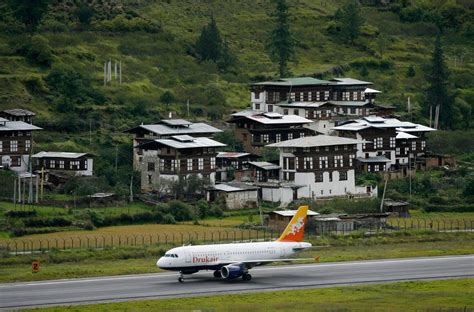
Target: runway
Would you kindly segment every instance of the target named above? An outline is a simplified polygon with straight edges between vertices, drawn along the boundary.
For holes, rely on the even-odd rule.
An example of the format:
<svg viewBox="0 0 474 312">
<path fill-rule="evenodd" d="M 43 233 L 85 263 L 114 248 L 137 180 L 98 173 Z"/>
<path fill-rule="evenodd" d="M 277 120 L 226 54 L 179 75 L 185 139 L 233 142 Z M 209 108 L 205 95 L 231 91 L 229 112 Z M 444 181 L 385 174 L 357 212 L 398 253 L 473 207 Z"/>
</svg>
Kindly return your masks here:
<svg viewBox="0 0 474 312">
<path fill-rule="evenodd" d="M 4 284 L 0 284 L 0 309 L 8 309 L 37 306 L 64 305 L 144 299 L 152 299 L 206 295 L 219 295 L 243 292 L 254 292 L 284 289 L 294 289 L 324 287 L 370 283 L 379 283 L 397 281 L 474 277 L 474 255 L 454 256 L 362 261 L 315 264 L 275 266 L 268 266 L 255 268 L 250 271 L 253 277 L 252 281 L 246 282 L 241 279 L 227 280 L 213 278 L 211 270 L 185 276 L 185 282 L 181 285 L 177 280 L 178 274 L 173 272 L 166 273 L 90 278 Z"/>
</svg>

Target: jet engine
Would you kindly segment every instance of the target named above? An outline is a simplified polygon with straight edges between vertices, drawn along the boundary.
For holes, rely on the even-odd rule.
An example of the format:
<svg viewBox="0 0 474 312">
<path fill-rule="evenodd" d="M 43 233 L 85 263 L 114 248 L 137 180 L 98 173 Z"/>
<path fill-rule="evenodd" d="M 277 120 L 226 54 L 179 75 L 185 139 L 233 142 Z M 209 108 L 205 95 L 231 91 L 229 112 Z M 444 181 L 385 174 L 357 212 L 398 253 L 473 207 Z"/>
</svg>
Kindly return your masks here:
<svg viewBox="0 0 474 312">
<path fill-rule="evenodd" d="M 232 279 L 237 278 L 243 275 L 243 269 L 239 266 L 231 265 L 227 265 L 229 266 L 223 266 L 221 269 L 221 274 L 222 278 L 228 279 Z"/>
</svg>

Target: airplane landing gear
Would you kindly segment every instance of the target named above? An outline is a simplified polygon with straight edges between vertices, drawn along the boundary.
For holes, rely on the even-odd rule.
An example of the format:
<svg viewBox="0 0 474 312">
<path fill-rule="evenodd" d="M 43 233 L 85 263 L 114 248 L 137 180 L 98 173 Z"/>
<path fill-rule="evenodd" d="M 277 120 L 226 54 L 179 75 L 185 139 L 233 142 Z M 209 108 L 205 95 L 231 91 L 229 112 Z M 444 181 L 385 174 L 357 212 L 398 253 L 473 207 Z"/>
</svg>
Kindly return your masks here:
<svg viewBox="0 0 474 312">
<path fill-rule="evenodd" d="M 245 273 L 242 275 L 242 279 L 245 281 L 250 281 L 252 278 L 251 274 L 247 273 Z"/>
<path fill-rule="evenodd" d="M 184 281 L 183 273 L 180 271 L 180 273 L 179 271 L 180 275 L 178 279 L 178 282 L 183 283 Z"/>
<path fill-rule="evenodd" d="M 214 270 L 213 276 L 216 278 L 221 278 L 222 276 L 222 275 L 220 270 L 216 270 L 215 272 Z"/>
</svg>

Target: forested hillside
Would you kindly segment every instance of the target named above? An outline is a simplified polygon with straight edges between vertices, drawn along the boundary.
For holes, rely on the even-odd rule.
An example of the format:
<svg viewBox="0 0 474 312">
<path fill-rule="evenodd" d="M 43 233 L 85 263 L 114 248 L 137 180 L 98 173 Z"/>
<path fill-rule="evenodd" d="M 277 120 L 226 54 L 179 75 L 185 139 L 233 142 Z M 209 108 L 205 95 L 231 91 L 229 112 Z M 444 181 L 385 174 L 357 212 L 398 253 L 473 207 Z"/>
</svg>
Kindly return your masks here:
<svg viewBox="0 0 474 312">
<path fill-rule="evenodd" d="M 0 5 L 0 109 L 24 107 L 38 113 L 35 123 L 46 130 L 36 135 L 36 149 L 92 152 L 97 155 L 97 172 L 112 185 L 125 185 L 130 176 L 131 140 L 121 132 L 137 124 L 156 121 L 174 111 L 180 117 L 191 119 L 209 119 L 220 123 L 227 113 L 249 106 L 249 82 L 277 78 L 278 67 L 270 58 L 266 48 L 270 32 L 274 26 L 272 14 L 275 9 L 275 1 L 257 0 L 220 0 L 125 1 L 121 3 L 113 1 L 38 1 L 40 17 L 21 14 L 27 0 L 10 0 Z M 360 1 L 360 34 L 348 41 L 345 35 L 341 7 L 352 1 L 332 0 L 289 0 L 290 26 L 296 42 L 294 60 L 288 64 L 291 75 L 327 78 L 335 76 L 351 77 L 375 82 L 374 88 L 384 91 L 378 98 L 379 104 L 394 105 L 402 115 L 406 115 L 407 97 L 411 99 L 414 120 L 426 122 L 428 117 L 422 108 L 426 100 L 427 80 L 436 34 L 440 31 L 445 60 L 449 70 L 448 91 L 453 103 L 453 128 L 463 130 L 472 127 L 474 112 L 474 6 L 471 1 L 438 0 Z M 196 44 L 203 28 L 213 20 L 233 58 L 226 66 L 212 60 L 204 60 Z M 112 79 L 104 87 L 104 63 L 110 60 L 112 64 Z M 115 63 L 122 65 L 122 84 L 115 78 Z M 116 150 L 119 170 L 114 170 Z M 186 107 L 187 100 L 190 104 L 189 117 Z"/>
</svg>

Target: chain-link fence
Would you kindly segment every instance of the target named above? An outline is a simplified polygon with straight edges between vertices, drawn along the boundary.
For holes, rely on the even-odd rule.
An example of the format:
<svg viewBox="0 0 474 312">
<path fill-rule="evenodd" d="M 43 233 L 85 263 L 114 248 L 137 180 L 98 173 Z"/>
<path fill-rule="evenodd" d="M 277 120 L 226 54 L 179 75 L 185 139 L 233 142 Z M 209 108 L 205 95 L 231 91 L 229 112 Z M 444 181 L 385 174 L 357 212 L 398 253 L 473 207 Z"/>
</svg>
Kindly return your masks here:
<svg viewBox="0 0 474 312">
<path fill-rule="evenodd" d="M 281 232 L 280 230 L 260 229 L 229 229 L 217 231 L 196 232 L 133 234 L 91 234 L 64 236 L 63 233 L 58 233 L 57 237 L 53 236 L 49 238 L 17 238 L 0 240 L 0 249 L 9 253 L 20 254 L 58 250 L 86 248 L 99 249 L 128 246 L 166 245 L 171 246 L 191 244 L 207 244 L 256 241 L 271 241 L 277 239 Z M 305 235 L 308 240 L 318 237 L 336 235 L 348 235 L 357 231 L 365 235 L 372 235 L 382 233 L 391 233 L 400 231 L 423 230 L 438 232 L 474 232 L 474 220 L 466 219 L 451 220 L 409 219 L 393 219 L 388 222 L 353 223 L 349 222 L 319 222 L 307 229 Z"/>
</svg>

